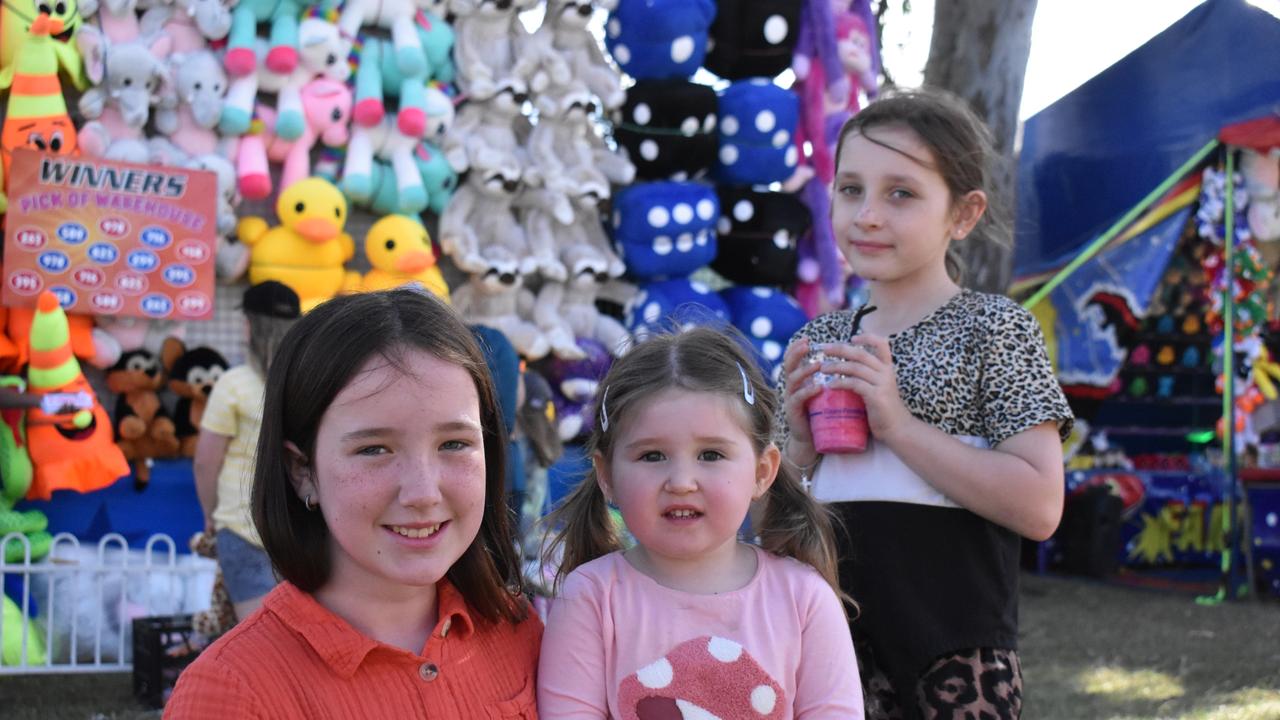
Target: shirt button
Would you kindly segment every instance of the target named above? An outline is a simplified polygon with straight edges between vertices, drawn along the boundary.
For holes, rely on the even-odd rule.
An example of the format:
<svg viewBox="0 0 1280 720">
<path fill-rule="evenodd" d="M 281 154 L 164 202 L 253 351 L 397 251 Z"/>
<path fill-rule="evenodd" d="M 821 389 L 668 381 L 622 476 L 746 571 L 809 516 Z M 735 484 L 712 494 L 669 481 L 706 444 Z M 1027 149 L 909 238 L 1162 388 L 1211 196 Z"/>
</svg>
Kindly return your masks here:
<svg viewBox="0 0 1280 720">
<path fill-rule="evenodd" d="M 439 668 L 433 663 L 423 663 L 419 669 L 419 676 L 425 681 L 430 682 L 436 679 L 439 674 Z"/>
</svg>

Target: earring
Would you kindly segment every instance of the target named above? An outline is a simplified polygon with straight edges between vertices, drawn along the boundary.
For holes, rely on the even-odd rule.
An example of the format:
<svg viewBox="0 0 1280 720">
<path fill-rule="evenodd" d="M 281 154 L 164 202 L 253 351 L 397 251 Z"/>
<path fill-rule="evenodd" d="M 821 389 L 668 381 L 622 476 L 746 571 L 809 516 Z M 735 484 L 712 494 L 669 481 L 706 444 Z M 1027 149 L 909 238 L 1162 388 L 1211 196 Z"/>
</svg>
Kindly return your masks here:
<svg viewBox="0 0 1280 720">
<path fill-rule="evenodd" d="M 308 493 L 304 499 L 304 504 L 305 508 L 309 511 L 314 511 L 317 509 L 318 505 L 313 502 L 313 498 L 312 494 Z"/>
</svg>

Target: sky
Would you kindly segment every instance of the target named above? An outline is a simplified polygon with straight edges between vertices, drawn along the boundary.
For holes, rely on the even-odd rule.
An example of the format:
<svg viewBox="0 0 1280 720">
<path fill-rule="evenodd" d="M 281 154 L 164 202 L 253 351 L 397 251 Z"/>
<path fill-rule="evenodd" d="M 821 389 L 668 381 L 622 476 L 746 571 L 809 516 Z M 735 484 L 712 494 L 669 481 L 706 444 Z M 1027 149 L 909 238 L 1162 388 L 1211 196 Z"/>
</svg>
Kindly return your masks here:
<svg viewBox="0 0 1280 720">
<path fill-rule="evenodd" d="M 1019 118 L 1026 119 L 1111 65 L 1178 20 L 1204 0 L 1039 0 L 1033 24 L 1031 45 Z M 900 86 L 914 86 L 920 84 L 929 49 L 935 0 L 911 0 L 911 12 L 905 19 L 893 11 L 886 19 L 882 59 Z M 900 9 L 901 3 L 894 1 L 893 6 Z"/>
</svg>

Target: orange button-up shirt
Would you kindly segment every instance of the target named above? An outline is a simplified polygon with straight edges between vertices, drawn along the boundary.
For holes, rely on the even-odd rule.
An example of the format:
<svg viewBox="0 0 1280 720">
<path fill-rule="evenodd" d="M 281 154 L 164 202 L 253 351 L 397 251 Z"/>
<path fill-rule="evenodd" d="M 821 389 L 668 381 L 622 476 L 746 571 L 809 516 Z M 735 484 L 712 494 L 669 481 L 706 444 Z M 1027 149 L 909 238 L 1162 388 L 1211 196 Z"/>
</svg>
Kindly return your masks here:
<svg viewBox="0 0 1280 720">
<path fill-rule="evenodd" d="M 329 718 L 433 718 L 456 720 L 536 720 L 535 675 L 543 626 L 532 609 L 521 624 L 474 622 L 462 596 L 445 579 L 438 583 L 438 622 L 419 655 L 371 639 L 288 582 L 283 582 L 266 597 L 263 607 L 209 647 L 183 672 L 165 709 L 164 718 L 231 720 L 242 718 L 302 719 Z"/>
</svg>

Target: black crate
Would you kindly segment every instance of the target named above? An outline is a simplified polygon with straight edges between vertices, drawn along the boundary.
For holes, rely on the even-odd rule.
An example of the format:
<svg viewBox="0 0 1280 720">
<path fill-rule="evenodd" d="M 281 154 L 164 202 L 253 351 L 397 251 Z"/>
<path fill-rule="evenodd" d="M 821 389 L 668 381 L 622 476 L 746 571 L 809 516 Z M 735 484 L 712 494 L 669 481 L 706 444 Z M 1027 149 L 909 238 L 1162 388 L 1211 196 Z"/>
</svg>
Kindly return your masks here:
<svg viewBox="0 0 1280 720">
<path fill-rule="evenodd" d="M 157 709 L 163 707 L 182 670 L 194 660 L 202 648 L 203 644 L 193 629 L 192 615 L 174 615 L 138 618 L 133 621 L 133 691 L 136 698 L 145 705 Z"/>
</svg>

